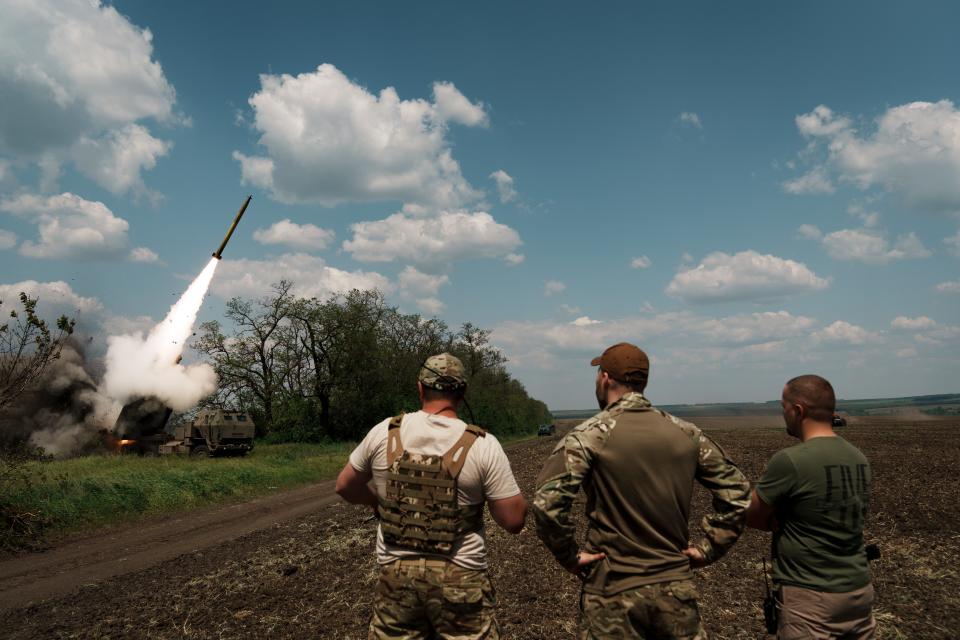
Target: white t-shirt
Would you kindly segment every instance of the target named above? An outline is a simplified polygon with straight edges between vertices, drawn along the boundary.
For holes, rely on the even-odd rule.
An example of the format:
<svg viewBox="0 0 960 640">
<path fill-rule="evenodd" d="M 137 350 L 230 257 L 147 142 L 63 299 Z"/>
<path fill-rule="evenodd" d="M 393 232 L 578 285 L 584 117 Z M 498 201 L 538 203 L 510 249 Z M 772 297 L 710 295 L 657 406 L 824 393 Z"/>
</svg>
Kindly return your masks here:
<svg viewBox="0 0 960 640">
<path fill-rule="evenodd" d="M 470 450 L 457 480 L 459 505 L 483 504 L 486 500 L 497 500 L 512 497 L 520 493 L 505 452 L 497 439 L 489 433 L 475 441 Z M 400 437 L 404 450 L 425 455 L 444 455 L 465 432 L 466 423 L 458 419 L 428 414 L 422 411 L 404 415 L 400 430 Z M 349 462 L 359 473 L 372 472 L 378 496 L 384 497 L 387 471 L 387 446 L 388 418 L 375 426 L 350 455 Z M 467 533 L 452 555 L 448 557 L 456 564 L 469 569 L 486 569 L 485 531 L 482 527 L 479 532 Z M 432 555 L 385 544 L 382 531 L 378 525 L 377 546 L 378 564 L 385 564 L 403 557 Z"/>
</svg>

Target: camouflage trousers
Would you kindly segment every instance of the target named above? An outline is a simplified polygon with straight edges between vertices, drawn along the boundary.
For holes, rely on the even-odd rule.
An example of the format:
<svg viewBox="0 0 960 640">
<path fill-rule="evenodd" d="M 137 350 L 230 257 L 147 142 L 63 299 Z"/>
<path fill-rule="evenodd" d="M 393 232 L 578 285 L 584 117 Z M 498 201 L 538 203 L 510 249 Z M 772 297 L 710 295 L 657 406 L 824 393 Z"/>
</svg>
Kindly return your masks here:
<svg viewBox="0 0 960 640">
<path fill-rule="evenodd" d="M 694 583 L 690 579 L 649 585 L 629 590 L 610 596 L 595 595 L 584 592 L 581 596 L 581 640 L 606 639 L 688 640 L 706 640 L 707 636 L 701 624 L 697 601 L 697 592 Z"/>
<path fill-rule="evenodd" d="M 368 638 L 372 640 L 389 639 L 393 640 L 434 639 L 467 640 L 499 640 L 500 635 L 494 609 L 496 603 L 494 591 L 486 571 L 466 569 L 448 561 L 419 559 L 399 560 L 381 566 Z"/>
</svg>

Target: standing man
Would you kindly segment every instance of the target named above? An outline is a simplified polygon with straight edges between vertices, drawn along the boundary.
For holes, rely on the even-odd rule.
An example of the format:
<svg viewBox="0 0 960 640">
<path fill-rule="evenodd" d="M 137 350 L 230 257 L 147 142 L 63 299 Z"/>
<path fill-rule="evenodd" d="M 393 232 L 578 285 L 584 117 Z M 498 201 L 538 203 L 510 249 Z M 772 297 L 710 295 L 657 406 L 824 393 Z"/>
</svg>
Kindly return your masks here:
<svg viewBox="0 0 960 640">
<path fill-rule="evenodd" d="M 386 419 L 373 428 L 353 452 L 337 480 L 336 490 L 347 502 L 372 506 L 380 518 L 376 545 L 380 573 L 368 638 L 438 639 L 499 639 L 499 630 L 494 612 L 495 596 L 487 572 L 483 509 L 486 503 L 495 522 L 513 535 L 522 531 L 527 507 L 499 441 L 482 429 L 459 420 L 456 412 L 464 398 L 467 382 L 461 361 L 447 352 L 427 359 L 419 373 L 417 386 L 422 410 Z M 367 484 L 373 478 L 375 490 Z"/>
<path fill-rule="evenodd" d="M 710 438 L 694 425 L 652 407 L 643 394 L 649 375 L 649 360 L 643 351 L 631 344 L 619 342 L 590 363 L 597 367 L 596 394 L 601 412 L 574 428 L 555 448 L 538 477 L 533 507 L 539 537 L 565 569 L 582 578 L 581 613 L 581 639 L 612 638 L 704 639 L 691 568 L 703 566 L 721 557 L 736 541 L 743 531 L 745 510 L 749 502 L 749 482 Z M 688 518 L 694 479 L 711 491 L 716 512 L 703 518 L 705 536 L 695 544 L 689 543 Z M 578 548 L 570 511 L 580 487 L 586 492 L 588 528 L 583 549 Z"/>
<path fill-rule="evenodd" d="M 778 452 L 769 460 L 767 468 L 753 493 L 747 516 L 748 526 L 773 532 L 773 553 L 774 581 L 778 588 L 778 638 L 785 640 L 808 638 L 840 638 L 855 640 L 874 638 L 875 623 L 872 613 L 874 595 L 863 538 L 862 530 L 868 507 L 871 473 L 869 462 L 860 451 L 833 431 L 832 422 L 835 409 L 835 393 L 830 383 L 819 375 L 805 375 L 791 379 L 784 387 L 781 401 L 787 433 L 802 442 Z"/>
</svg>

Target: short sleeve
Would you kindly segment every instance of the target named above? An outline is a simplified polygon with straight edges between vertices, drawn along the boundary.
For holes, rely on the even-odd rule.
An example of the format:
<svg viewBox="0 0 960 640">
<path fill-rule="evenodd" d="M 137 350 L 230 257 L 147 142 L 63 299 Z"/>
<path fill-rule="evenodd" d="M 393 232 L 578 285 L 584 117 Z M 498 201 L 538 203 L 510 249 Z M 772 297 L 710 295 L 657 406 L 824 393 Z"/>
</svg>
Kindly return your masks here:
<svg viewBox="0 0 960 640">
<path fill-rule="evenodd" d="M 349 462 L 358 472 L 365 473 L 372 473 L 375 465 L 374 462 L 379 451 L 384 448 L 387 434 L 387 427 L 389 419 L 380 423 L 368 432 L 364 439 L 351 453 L 349 457 Z"/>
<path fill-rule="evenodd" d="M 757 484 L 756 489 L 758 495 L 763 502 L 771 506 L 775 506 L 779 502 L 788 497 L 794 492 L 797 480 L 797 475 L 795 467 L 788 454 L 784 451 L 780 451 L 772 456 L 763 475 Z"/>
<path fill-rule="evenodd" d="M 500 443 L 494 436 L 487 434 L 484 439 L 488 441 L 485 445 L 484 466 L 482 474 L 483 482 L 483 492 L 485 500 L 498 500 L 513 497 L 521 492 L 515 479 L 508 459 Z"/>
</svg>

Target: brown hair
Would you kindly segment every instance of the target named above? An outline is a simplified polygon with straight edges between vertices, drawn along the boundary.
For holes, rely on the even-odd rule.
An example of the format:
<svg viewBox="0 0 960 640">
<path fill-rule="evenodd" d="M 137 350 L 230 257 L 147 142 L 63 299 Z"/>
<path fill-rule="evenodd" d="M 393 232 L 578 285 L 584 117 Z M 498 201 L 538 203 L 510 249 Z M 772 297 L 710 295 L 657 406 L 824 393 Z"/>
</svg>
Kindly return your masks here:
<svg viewBox="0 0 960 640">
<path fill-rule="evenodd" d="M 632 382 L 618 379 L 613 376 L 610 372 L 605 370 L 601 367 L 599 367 L 600 371 L 607 373 L 611 380 L 621 387 L 625 387 L 631 391 L 639 393 L 643 393 L 647 384 L 646 377 L 642 381 L 634 381 Z"/>
<path fill-rule="evenodd" d="M 784 397 L 788 402 L 804 406 L 808 417 L 813 420 L 820 421 L 831 421 L 835 411 L 836 399 L 834 390 L 830 382 L 818 375 L 809 374 L 796 377 L 787 382 L 784 391 Z"/>
</svg>

